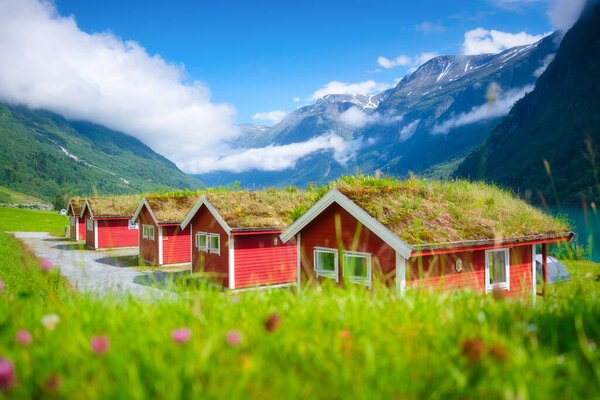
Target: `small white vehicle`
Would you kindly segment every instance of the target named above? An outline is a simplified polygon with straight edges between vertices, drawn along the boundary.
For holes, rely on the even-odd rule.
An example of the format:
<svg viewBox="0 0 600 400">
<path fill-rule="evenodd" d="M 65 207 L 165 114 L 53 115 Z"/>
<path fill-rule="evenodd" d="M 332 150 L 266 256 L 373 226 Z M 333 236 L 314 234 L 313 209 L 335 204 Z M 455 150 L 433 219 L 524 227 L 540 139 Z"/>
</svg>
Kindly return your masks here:
<svg viewBox="0 0 600 400">
<path fill-rule="evenodd" d="M 60 215 L 65 215 L 67 214 L 67 210 L 65 209 L 61 209 L 59 212 Z"/>
</svg>

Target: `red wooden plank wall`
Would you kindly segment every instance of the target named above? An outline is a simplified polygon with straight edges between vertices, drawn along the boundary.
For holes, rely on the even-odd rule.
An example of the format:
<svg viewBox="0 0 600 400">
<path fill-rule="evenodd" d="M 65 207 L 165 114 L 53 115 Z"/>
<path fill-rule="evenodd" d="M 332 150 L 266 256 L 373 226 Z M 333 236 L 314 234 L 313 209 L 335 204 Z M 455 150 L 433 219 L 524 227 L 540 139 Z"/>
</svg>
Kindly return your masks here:
<svg viewBox="0 0 600 400">
<path fill-rule="evenodd" d="M 416 287 L 436 287 L 443 290 L 450 289 L 469 289 L 481 292 L 485 292 L 485 250 L 456 253 L 433 256 L 413 257 L 407 263 L 407 284 Z M 508 295 L 513 296 L 524 294 L 528 296 L 531 292 L 531 245 L 517 246 L 510 248 L 510 290 Z M 455 267 L 458 257 L 463 261 L 463 272 L 457 272 Z"/>
<path fill-rule="evenodd" d="M 135 247 L 139 245 L 138 230 L 136 229 L 129 229 L 129 218 L 120 218 L 118 219 L 114 219 L 98 220 L 98 241 L 97 248 Z"/>
<path fill-rule="evenodd" d="M 279 238 L 279 234 L 257 234 L 253 235 L 239 235 L 234 237 L 235 288 L 277 284 L 295 282 L 297 277 L 297 248 L 294 240 L 283 244 Z"/>
<path fill-rule="evenodd" d="M 381 276 L 392 285 L 395 281 L 395 251 L 384 242 L 380 238 L 365 227 L 350 214 L 341 207 L 334 203 L 325 210 L 305 227 L 301 232 L 301 250 L 303 282 L 305 282 L 305 276 L 314 279 L 313 253 L 314 247 L 342 248 L 348 250 L 372 253 L 372 266 L 373 278 Z M 360 225 L 360 233 L 356 242 L 358 246 L 354 247 L 355 237 Z M 339 272 L 339 282 L 343 282 L 342 269 L 340 265 Z M 336 217 L 339 221 L 339 232 L 336 228 Z"/>
<path fill-rule="evenodd" d="M 191 222 L 192 226 L 190 241 L 192 252 L 192 272 L 202 272 L 206 274 L 206 278 L 211 280 L 224 287 L 229 287 L 228 260 L 229 260 L 228 249 L 228 236 L 204 205 L 197 212 Z M 196 246 L 194 237 L 196 232 L 216 233 L 220 234 L 220 255 L 203 252 L 199 252 Z"/>
<path fill-rule="evenodd" d="M 189 227 L 183 231 L 179 226 L 162 226 L 163 238 L 163 264 L 185 263 L 190 261 L 191 254 L 190 249 L 191 244 Z"/>
<path fill-rule="evenodd" d="M 94 230 L 88 231 L 86 226 L 86 234 L 85 239 L 86 245 L 93 248 L 95 246 L 94 239 L 95 241 Z M 85 226 L 90 217 L 89 211 L 87 207 L 86 208 L 84 213 L 82 216 L 82 218 Z"/>
<path fill-rule="evenodd" d="M 78 227 L 78 218 L 71 216 L 69 216 L 70 233 L 70 237 L 72 240 L 76 240 L 76 235 Z M 71 220 L 74 219 L 74 221 Z"/>
<path fill-rule="evenodd" d="M 142 259 L 155 265 L 159 265 L 158 246 L 158 228 L 155 224 L 145 205 L 142 209 L 139 215 L 138 224 L 139 228 L 138 237 L 140 249 L 140 254 Z M 150 225 L 154 226 L 154 240 L 146 239 L 143 238 L 143 225 Z"/>
</svg>

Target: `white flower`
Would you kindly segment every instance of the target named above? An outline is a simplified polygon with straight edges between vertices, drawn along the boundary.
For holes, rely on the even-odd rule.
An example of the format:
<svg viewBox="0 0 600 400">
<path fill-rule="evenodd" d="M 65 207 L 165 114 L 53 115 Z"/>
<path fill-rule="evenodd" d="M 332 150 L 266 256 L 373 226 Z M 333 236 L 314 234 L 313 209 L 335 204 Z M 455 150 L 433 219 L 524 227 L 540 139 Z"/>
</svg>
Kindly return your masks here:
<svg viewBox="0 0 600 400">
<path fill-rule="evenodd" d="M 41 322 L 43 326 L 47 329 L 51 331 L 53 331 L 60 320 L 58 315 L 56 314 L 47 314 L 42 317 Z"/>
</svg>

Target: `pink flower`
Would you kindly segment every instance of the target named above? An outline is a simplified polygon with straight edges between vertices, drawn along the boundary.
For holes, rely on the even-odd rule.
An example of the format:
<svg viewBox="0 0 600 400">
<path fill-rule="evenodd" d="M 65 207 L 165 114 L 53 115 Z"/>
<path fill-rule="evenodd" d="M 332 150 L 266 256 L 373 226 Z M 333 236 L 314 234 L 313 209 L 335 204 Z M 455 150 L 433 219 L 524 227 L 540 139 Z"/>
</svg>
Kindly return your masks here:
<svg viewBox="0 0 600 400">
<path fill-rule="evenodd" d="M 180 329 L 173 330 L 171 333 L 172 338 L 175 342 L 183 344 L 190 340 L 191 336 L 191 330 L 188 328 L 178 328 Z"/>
<path fill-rule="evenodd" d="M 27 330 L 23 329 L 24 330 L 19 330 L 16 334 L 16 341 L 21 344 L 24 345 L 29 345 L 32 341 L 32 337 L 31 333 Z"/>
<path fill-rule="evenodd" d="M 4 283 L 0 278 L 0 291 L 3 291 L 4 289 Z"/>
<path fill-rule="evenodd" d="M 93 352 L 97 354 L 103 354 L 107 352 L 109 350 L 110 344 L 108 337 L 104 336 L 95 336 L 91 338 L 90 345 Z"/>
<path fill-rule="evenodd" d="M 229 342 L 227 343 L 233 347 L 238 347 L 241 343 L 241 334 L 238 330 L 233 330 L 228 332 L 226 336 L 226 341 Z"/>
<path fill-rule="evenodd" d="M 47 259 L 42 259 L 40 262 L 40 266 L 43 270 L 48 271 L 50 271 L 53 267 L 53 265 L 51 261 Z"/>
<path fill-rule="evenodd" d="M 0 358 L 0 391 L 5 391 L 9 389 L 14 386 L 16 381 L 15 376 L 14 368 L 12 363 L 9 359 Z"/>
</svg>

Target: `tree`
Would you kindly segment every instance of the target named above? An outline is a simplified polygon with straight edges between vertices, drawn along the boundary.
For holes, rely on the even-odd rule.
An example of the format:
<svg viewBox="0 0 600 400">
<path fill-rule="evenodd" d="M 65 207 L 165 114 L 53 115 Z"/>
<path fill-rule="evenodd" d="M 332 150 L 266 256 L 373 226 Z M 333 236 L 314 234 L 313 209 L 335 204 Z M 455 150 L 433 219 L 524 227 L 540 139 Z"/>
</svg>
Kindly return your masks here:
<svg viewBox="0 0 600 400">
<path fill-rule="evenodd" d="M 61 188 L 56 194 L 53 203 L 54 209 L 57 210 L 66 209 L 70 198 L 71 198 L 71 193 L 66 190 L 65 188 Z"/>
</svg>

